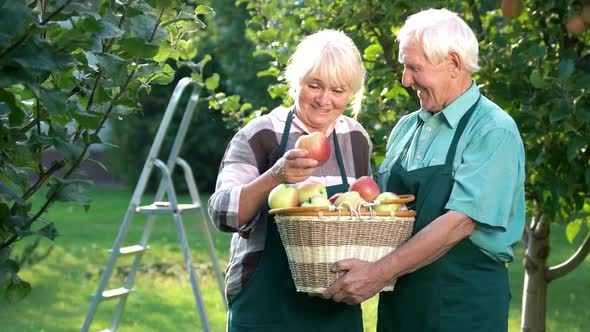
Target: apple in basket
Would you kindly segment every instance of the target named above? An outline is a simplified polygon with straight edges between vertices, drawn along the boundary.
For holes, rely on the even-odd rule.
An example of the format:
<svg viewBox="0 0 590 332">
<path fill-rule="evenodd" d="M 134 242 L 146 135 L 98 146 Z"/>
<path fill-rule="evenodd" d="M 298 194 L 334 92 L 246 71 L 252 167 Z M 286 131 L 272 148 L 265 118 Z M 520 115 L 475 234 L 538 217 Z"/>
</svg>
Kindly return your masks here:
<svg viewBox="0 0 590 332">
<path fill-rule="evenodd" d="M 297 190 L 299 199 L 299 205 L 309 201 L 314 196 L 321 196 L 327 199 L 327 192 L 325 187 L 322 183 L 314 181 L 303 183 L 297 186 Z"/>
<path fill-rule="evenodd" d="M 332 195 L 329 199 L 329 200 L 333 205 L 335 202 L 342 193 L 340 192 L 338 193 L 336 193 Z"/>
<path fill-rule="evenodd" d="M 400 207 L 400 203 L 393 203 L 391 204 L 381 204 L 374 206 L 374 211 L 379 212 L 385 212 L 396 211 Z M 374 201 L 388 201 L 396 199 L 399 199 L 399 196 L 394 193 L 390 192 L 383 192 L 376 197 Z"/>
<path fill-rule="evenodd" d="M 350 191 L 341 194 L 333 204 L 337 207 L 342 207 L 351 210 L 357 210 L 361 204 L 366 202 L 357 191 Z"/>
<path fill-rule="evenodd" d="M 375 198 L 380 192 L 378 185 L 372 177 L 368 176 L 362 176 L 356 180 L 350 187 L 349 191 L 353 191 L 358 192 L 363 199 L 368 202 L 372 202 Z"/>
<path fill-rule="evenodd" d="M 271 209 L 284 208 L 297 207 L 299 202 L 297 189 L 288 185 L 283 183 L 278 185 L 270 191 L 268 198 L 268 204 Z"/>
<path fill-rule="evenodd" d="M 329 206 L 332 204 L 328 199 L 328 198 L 322 195 L 316 195 L 311 197 L 310 197 L 308 201 L 302 203 L 300 207 L 316 207 Z"/>
<path fill-rule="evenodd" d="M 302 136 L 298 138 L 295 144 L 295 149 L 304 149 L 308 151 L 307 157 L 318 161 L 318 166 L 322 165 L 329 159 L 331 152 L 330 143 L 327 137 L 323 133 L 319 132 L 314 132 L 310 134 Z"/>
</svg>

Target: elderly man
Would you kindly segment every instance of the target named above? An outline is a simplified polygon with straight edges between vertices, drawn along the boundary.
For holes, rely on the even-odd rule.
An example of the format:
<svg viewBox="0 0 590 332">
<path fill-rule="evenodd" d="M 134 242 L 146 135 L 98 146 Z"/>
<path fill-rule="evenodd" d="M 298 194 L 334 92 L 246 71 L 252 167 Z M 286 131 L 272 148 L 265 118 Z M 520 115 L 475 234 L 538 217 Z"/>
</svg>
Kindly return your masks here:
<svg viewBox="0 0 590 332">
<path fill-rule="evenodd" d="M 524 185 L 524 147 L 514 120 L 498 106 L 481 94 L 472 76 L 478 69 L 478 43 L 474 34 L 465 22 L 454 13 L 444 9 L 429 9 L 410 16 L 397 36 L 399 43 L 399 60 L 404 66 L 402 84 L 415 90 L 420 101 L 420 109 L 402 118 L 392 131 L 387 145 L 386 158 L 379 170 L 379 182 L 382 190 L 415 195 L 416 201 L 408 206 L 418 212 L 412 238 L 398 249 L 375 263 L 344 259 L 333 266 L 334 271 L 349 271 L 324 292 L 323 296 L 339 302 L 357 303 L 373 296 L 385 285 L 398 278 L 394 291 L 380 293 L 377 331 L 506 331 L 510 296 L 506 264 L 514 259 L 512 246 L 520 239 L 525 219 Z"/>
</svg>

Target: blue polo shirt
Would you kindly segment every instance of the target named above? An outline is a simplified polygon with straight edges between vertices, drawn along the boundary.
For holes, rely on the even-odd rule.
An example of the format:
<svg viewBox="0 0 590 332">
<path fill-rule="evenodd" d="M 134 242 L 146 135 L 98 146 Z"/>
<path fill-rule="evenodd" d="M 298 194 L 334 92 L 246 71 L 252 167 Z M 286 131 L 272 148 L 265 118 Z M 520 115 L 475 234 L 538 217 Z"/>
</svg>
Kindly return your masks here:
<svg viewBox="0 0 590 332">
<path fill-rule="evenodd" d="M 453 161 L 454 183 L 450 197 L 444 208 L 464 213 L 478 223 L 469 239 L 489 256 L 501 262 L 511 262 L 514 257 L 512 246 L 520 240 L 524 228 L 525 212 L 524 184 L 525 180 L 524 165 L 525 161 L 524 148 L 518 129 L 513 119 L 498 106 L 482 95 L 480 101 L 470 119 L 458 143 L 456 154 Z M 481 94 L 474 80 L 471 87 L 462 95 L 441 111 L 434 113 L 422 109 L 401 118 L 390 134 L 386 149 L 386 157 L 379 169 L 379 184 L 381 189 L 385 190 L 389 177 L 389 172 L 408 141 L 413 138 L 406 157 L 401 166 L 408 170 L 443 164 L 460 119 L 476 101 Z M 422 126 L 417 126 L 418 121 L 424 122 Z"/>
</svg>

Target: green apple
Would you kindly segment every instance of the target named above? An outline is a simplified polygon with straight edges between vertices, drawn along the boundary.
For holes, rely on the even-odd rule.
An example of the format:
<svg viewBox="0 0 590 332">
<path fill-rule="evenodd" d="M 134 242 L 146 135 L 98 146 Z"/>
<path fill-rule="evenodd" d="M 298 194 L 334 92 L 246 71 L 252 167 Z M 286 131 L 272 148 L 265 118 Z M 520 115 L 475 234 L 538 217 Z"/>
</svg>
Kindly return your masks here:
<svg viewBox="0 0 590 332">
<path fill-rule="evenodd" d="M 298 186 L 297 189 L 299 197 L 299 203 L 300 205 L 310 200 L 311 197 L 316 196 L 321 196 L 327 198 L 327 192 L 325 187 L 322 183 L 314 181 L 308 181 L 310 182 L 303 183 Z"/>
<path fill-rule="evenodd" d="M 374 206 L 374 211 L 379 212 L 386 212 L 395 211 L 399 208 L 400 204 L 396 203 L 391 203 L 393 204 L 381 204 Z M 399 196 L 394 193 L 390 192 L 384 192 L 380 194 L 375 198 L 375 201 L 387 201 L 397 199 L 399 199 Z"/>
<path fill-rule="evenodd" d="M 268 204 L 271 209 L 284 208 L 297 207 L 299 202 L 297 189 L 288 185 L 283 183 L 284 184 L 280 184 L 271 190 L 268 197 Z"/>
<path fill-rule="evenodd" d="M 315 195 L 311 197 L 310 196 L 309 200 L 301 204 L 302 207 L 317 207 L 330 206 L 331 204 L 330 200 L 326 197 L 323 195 Z"/>
<path fill-rule="evenodd" d="M 366 202 L 357 191 L 350 191 L 342 193 L 333 204 L 337 207 L 341 207 L 354 210 L 357 210 L 361 204 Z"/>
</svg>

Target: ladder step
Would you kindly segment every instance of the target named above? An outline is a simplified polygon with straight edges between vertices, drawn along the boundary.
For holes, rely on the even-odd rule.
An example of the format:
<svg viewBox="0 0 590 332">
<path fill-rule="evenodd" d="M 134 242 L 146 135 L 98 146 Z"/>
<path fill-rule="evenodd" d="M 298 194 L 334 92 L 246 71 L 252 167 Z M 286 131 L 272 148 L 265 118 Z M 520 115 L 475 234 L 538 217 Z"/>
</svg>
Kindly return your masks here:
<svg viewBox="0 0 590 332">
<path fill-rule="evenodd" d="M 137 213 L 152 214 L 172 214 L 176 212 L 171 207 L 170 202 L 155 202 L 149 205 L 140 206 L 135 209 Z M 194 204 L 178 204 L 178 212 L 180 213 L 194 211 L 200 209 L 200 204 Z"/>
<path fill-rule="evenodd" d="M 150 248 L 148 247 L 150 246 L 134 245 L 133 246 L 129 246 L 120 248 L 119 250 L 119 254 L 122 255 L 134 254 L 145 251 Z M 111 250 L 108 251 L 112 251 L 112 248 Z"/>
<path fill-rule="evenodd" d="M 128 295 L 132 290 L 124 287 L 120 287 L 120 288 L 109 290 L 102 292 L 102 298 L 103 300 L 115 298 Z"/>
</svg>

